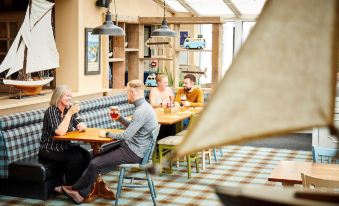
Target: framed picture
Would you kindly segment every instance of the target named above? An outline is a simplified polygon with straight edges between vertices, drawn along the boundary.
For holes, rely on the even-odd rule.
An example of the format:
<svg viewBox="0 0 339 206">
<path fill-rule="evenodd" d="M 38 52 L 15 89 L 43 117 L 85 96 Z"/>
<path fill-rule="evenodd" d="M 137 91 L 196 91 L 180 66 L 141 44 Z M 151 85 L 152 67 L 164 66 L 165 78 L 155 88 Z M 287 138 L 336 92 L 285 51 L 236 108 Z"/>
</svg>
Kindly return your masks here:
<svg viewBox="0 0 339 206">
<path fill-rule="evenodd" d="M 101 53 L 100 55 L 101 48 L 101 44 L 100 35 L 92 35 L 92 28 L 85 28 L 85 75 L 93 75 L 100 74 L 100 59 Z"/>
</svg>

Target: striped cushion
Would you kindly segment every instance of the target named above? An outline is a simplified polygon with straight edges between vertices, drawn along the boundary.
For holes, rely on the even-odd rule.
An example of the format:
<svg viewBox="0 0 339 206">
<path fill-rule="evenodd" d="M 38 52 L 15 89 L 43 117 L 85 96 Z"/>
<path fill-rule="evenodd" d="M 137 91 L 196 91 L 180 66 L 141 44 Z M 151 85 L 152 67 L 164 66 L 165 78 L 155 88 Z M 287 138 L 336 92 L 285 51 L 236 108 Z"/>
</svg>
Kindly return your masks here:
<svg viewBox="0 0 339 206">
<path fill-rule="evenodd" d="M 109 115 L 109 107 L 103 107 L 103 108 L 96 110 L 83 113 L 80 113 L 81 119 L 82 117 L 84 121 L 88 127 L 109 128 L 115 129 L 122 128 L 123 128 L 123 125 L 116 121 L 112 121 Z M 128 116 L 133 114 L 134 110 L 134 105 L 129 104 L 125 103 L 125 104 L 118 105 L 120 113 L 123 116 Z"/>
<path fill-rule="evenodd" d="M 0 117 L 0 178 L 8 178 L 8 165 L 12 162 L 38 154 L 42 132 L 42 126 L 45 109 L 31 111 L 18 113 Z M 79 114 L 81 116 L 88 127 L 109 128 L 124 128 L 121 124 L 116 121 L 111 120 L 108 113 L 110 106 L 115 105 L 119 107 L 119 110 L 122 116 L 128 116 L 134 113 L 135 109 L 133 105 L 127 103 L 127 93 L 109 96 L 83 101 L 80 104 L 81 110 Z"/>
<path fill-rule="evenodd" d="M 38 110 L 34 110 L 26 112 L 22 112 L 6 116 L 1 116 L 0 119 L 0 130 L 6 130 L 16 128 L 18 127 L 36 123 L 40 122 L 44 121 L 43 120 L 45 109 L 40 109 Z"/>
<path fill-rule="evenodd" d="M 127 94 L 125 93 L 121 94 L 119 94 L 112 96 L 107 96 L 96 99 L 86 100 L 81 102 L 80 104 L 81 112 L 86 112 L 108 107 L 127 103 Z"/>
</svg>

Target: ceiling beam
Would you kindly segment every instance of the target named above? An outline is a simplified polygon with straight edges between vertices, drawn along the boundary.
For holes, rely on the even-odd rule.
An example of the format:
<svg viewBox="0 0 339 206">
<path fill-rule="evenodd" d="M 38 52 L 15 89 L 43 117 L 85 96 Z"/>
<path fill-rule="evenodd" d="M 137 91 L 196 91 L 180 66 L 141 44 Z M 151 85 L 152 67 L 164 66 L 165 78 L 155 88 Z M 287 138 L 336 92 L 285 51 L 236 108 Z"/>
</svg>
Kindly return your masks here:
<svg viewBox="0 0 339 206">
<path fill-rule="evenodd" d="M 193 15 L 195 16 L 199 16 L 199 13 L 195 10 L 188 4 L 186 0 L 177 0 L 177 2 L 178 2 L 187 10 Z"/>
<path fill-rule="evenodd" d="M 242 14 L 241 13 L 239 10 L 231 0 L 223 0 L 223 1 L 228 8 L 233 12 L 236 18 L 240 18 Z"/>
<path fill-rule="evenodd" d="M 171 24 L 220 24 L 224 23 L 224 21 L 222 17 L 166 17 L 168 23 Z M 139 17 L 139 22 L 142 24 L 161 24 L 163 17 Z"/>
<path fill-rule="evenodd" d="M 165 3 L 165 9 L 173 15 L 176 13 L 172 8 Z M 154 2 L 160 6 L 162 8 L 164 8 L 164 1 L 162 0 L 153 0 L 153 2 Z"/>
</svg>

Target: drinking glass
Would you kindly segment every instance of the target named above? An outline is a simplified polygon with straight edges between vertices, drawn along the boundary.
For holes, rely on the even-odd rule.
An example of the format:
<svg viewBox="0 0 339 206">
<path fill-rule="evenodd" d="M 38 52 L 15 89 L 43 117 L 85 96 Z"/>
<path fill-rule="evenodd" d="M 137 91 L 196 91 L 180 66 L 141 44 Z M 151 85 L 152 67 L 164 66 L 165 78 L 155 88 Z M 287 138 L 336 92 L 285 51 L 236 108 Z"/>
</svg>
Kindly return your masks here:
<svg viewBox="0 0 339 206">
<path fill-rule="evenodd" d="M 110 115 L 112 119 L 118 119 L 118 115 L 119 117 L 118 112 L 119 108 L 116 106 L 111 106 L 110 109 Z"/>
</svg>

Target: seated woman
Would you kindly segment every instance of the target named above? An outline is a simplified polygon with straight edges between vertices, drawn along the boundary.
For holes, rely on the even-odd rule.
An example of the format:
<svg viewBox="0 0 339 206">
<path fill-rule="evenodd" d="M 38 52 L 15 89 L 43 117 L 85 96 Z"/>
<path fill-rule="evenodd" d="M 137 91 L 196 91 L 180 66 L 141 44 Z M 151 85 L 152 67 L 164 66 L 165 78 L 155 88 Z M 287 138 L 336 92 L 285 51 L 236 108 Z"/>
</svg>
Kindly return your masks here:
<svg viewBox="0 0 339 206">
<path fill-rule="evenodd" d="M 172 105 L 174 98 L 174 94 L 172 90 L 168 86 L 168 79 L 167 75 L 161 73 L 156 76 L 157 85 L 159 85 L 155 88 L 152 88 L 149 99 L 150 100 L 150 104 L 155 108 L 165 106 L 169 101 Z"/>
<path fill-rule="evenodd" d="M 169 102 L 172 106 L 174 99 L 174 94 L 171 88 L 168 87 L 168 79 L 167 75 L 161 73 L 156 76 L 157 85 L 159 85 L 155 88 L 152 88 L 149 99 L 150 99 L 150 103 L 154 108 L 161 107 L 165 107 Z M 160 131 L 158 136 L 158 140 L 168 136 L 175 135 L 176 131 L 176 126 L 175 124 L 173 125 L 161 125 Z"/>
<path fill-rule="evenodd" d="M 39 157 L 59 162 L 65 166 L 65 173 L 63 177 L 63 184 L 73 184 L 82 174 L 87 167 L 91 159 L 90 153 L 85 149 L 77 145 L 72 145 L 71 141 L 62 141 L 52 139 L 56 135 L 61 136 L 71 131 L 75 128 L 80 131 L 86 130 L 86 126 L 78 116 L 79 109 L 79 105 L 71 105 L 72 95 L 71 91 L 66 85 L 61 85 L 56 88 L 50 100 L 50 107 L 46 111 L 44 116 L 42 136 L 40 142 Z M 62 193 L 62 188 L 59 186 L 55 188 L 56 192 Z"/>
</svg>

